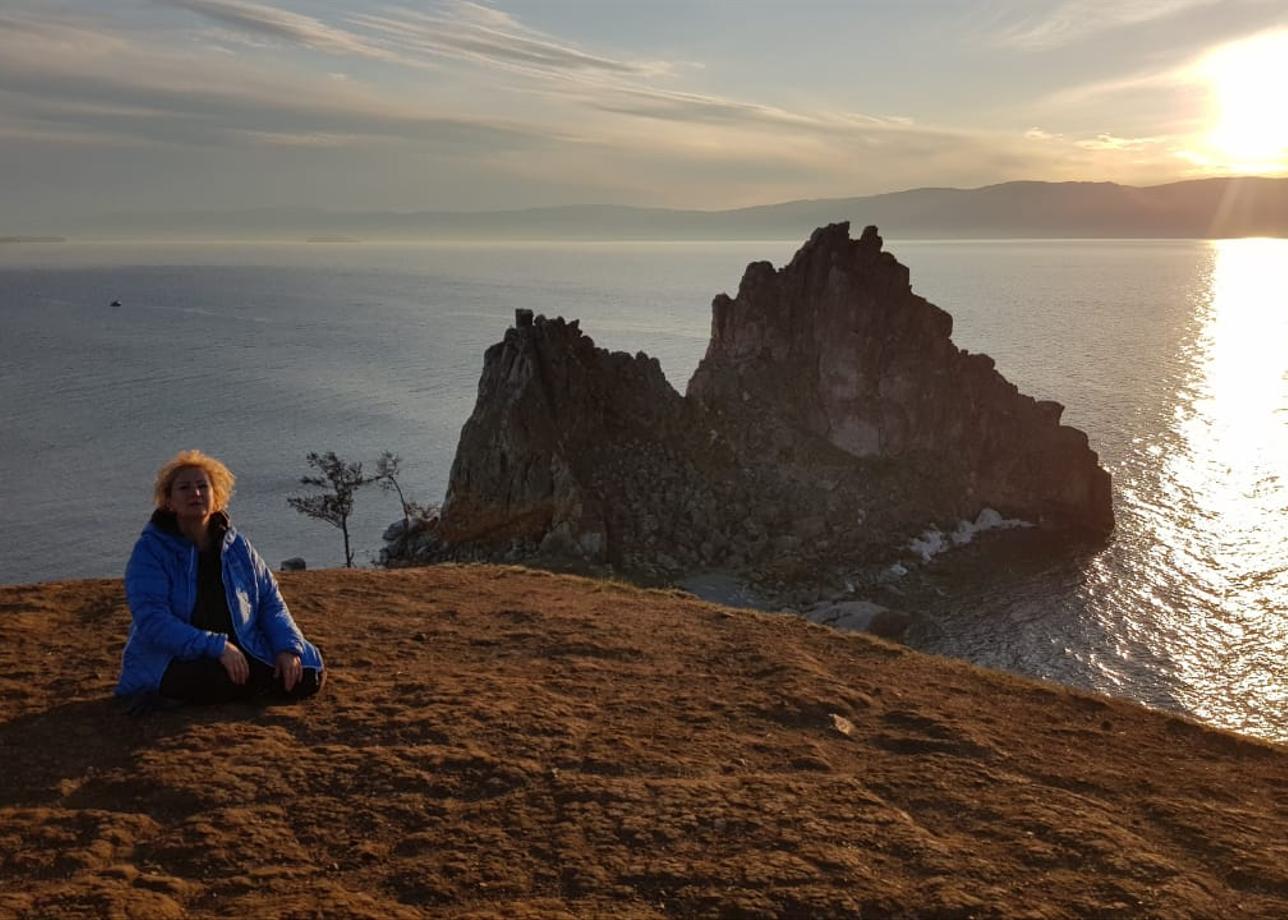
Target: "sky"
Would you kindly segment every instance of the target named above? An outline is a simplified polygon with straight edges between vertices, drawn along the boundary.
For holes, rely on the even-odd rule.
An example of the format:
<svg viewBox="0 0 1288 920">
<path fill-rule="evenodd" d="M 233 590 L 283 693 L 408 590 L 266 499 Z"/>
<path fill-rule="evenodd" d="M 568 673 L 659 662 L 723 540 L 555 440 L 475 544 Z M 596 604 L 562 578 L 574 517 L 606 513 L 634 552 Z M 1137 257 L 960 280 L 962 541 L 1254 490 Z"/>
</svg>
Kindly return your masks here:
<svg viewBox="0 0 1288 920">
<path fill-rule="evenodd" d="M 280 0 L 6 0 L 0 6 L 0 234 L 62 229 L 87 216 L 113 212 L 295 207 L 347 210 L 478 210 L 588 203 L 719 209 L 810 198 L 849 197 L 927 186 L 974 187 L 1011 180 L 1092 180 L 1147 185 L 1217 174 L 1288 175 L 1288 3 L 1283 0 L 798 0 L 395 0 L 389 3 Z"/>
</svg>

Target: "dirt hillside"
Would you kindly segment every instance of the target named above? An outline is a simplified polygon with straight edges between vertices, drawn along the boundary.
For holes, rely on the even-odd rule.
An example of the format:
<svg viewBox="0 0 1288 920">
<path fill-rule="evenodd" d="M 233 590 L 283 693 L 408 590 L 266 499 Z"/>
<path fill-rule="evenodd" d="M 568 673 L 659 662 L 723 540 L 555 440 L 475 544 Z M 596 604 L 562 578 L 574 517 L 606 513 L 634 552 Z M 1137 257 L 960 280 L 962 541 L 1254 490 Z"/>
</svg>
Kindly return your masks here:
<svg viewBox="0 0 1288 920">
<path fill-rule="evenodd" d="M 421 570 L 302 573 L 283 577 L 284 591 L 303 630 L 327 651 L 331 675 L 322 697 L 304 705 L 181 709 L 131 719 L 110 696 L 128 618 L 119 580 L 0 587 L 0 916 L 243 917 L 589 916 L 854 917 L 1288 917 L 1288 751 L 1139 708 L 985 671 L 781 616 L 732 611 L 671 594 L 514 568 L 446 566 Z"/>
</svg>

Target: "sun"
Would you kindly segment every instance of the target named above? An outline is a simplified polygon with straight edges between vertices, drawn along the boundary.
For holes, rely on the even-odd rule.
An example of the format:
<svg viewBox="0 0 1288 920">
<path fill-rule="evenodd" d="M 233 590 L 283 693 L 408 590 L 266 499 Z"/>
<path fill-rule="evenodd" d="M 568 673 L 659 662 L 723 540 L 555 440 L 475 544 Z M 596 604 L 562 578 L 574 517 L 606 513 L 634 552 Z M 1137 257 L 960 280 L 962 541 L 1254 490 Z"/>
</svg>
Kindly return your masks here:
<svg viewBox="0 0 1288 920">
<path fill-rule="evenodd" d="M 1207 54 L 1200 69 L 1210 86 L 1216 107 L 1215 122 L 1206 139 L 1215 159 L 1223 160 L 1226 166 L 1241 171 L 1280 172 L 1288 169 L 1288 30 L 1278 30 L 1223 46 Z"/>
</svg>

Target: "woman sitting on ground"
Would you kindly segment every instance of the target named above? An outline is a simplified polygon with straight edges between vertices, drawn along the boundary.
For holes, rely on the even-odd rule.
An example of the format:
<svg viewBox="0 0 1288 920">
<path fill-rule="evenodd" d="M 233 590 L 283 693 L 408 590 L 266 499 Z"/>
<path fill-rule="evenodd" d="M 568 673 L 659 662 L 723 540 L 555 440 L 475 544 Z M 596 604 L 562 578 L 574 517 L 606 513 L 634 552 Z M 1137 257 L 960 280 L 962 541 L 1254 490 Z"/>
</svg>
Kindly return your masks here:
<svg viewBox="0 0 1288 920">
<path fill-rule="evenodd" d="M 319 692 L 325 677 L 320 650 L 303 638 L 281 595 L 274 576 L 247 540 L 232 527 L 226 510 L 236 479 L 223 463 L 199 451 L 183 451 L 157 472 L 154 490 L 155 511 L 135 545 L 125 572 L 125 592 L 133 620 L 124 651 L 117 695 L 209 703 L 264 696 L 299 700 Z"/>
</svg>

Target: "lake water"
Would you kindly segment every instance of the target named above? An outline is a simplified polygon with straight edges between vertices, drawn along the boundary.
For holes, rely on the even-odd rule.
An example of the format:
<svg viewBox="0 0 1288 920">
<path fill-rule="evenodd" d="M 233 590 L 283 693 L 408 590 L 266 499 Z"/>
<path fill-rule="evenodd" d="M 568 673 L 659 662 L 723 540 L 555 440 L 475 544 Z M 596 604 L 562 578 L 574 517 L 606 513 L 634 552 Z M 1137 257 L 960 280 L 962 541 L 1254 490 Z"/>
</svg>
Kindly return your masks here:
<svg viewBox="0 0 1288 920">
<path fill-rule="evenodd" d="M 404 457 L 403 487 L 419 501 L 441 500 L 461 425 L 472 409 L 485 348 L 500 339 L 518 307 L 577 319 L 600 346 L 654 354 L 681 392 L 706 347 L 713 294 L 734 291 L 747 261 L 789 259 L 799 242 L 401 245 L 21 244 L 0 248 L 0 582 L 118 575 L 148 512 L 155 467 L 181 447 L 200 447 L 226 460 L 239 477 L 233 517 L 271 563 L 300 554 L 315 568 L 342 563 L 341 534 L 288 508 L 310 450 L 371 462 L 386 448 Z M 1238 730 L 1288 740 L 1288 241 L 886 242 L 911 271 L 914 289 L 954 315 L 956 344 L 993 355 L 1000 370 L 1028 394 L 1065 403 L 1067 423 L 1083 428 L 1113 476 L 1119 527 L 1107 548 L 1087 558 L 998 571 L 935 603 L 936 626 L 920 640 L 931 651 L 1129 697 Z M 398 510 L 392 498 L 373 488 L 359 494 L 353 529 L 359 561 L 369 561 Z"/>
</svg>

